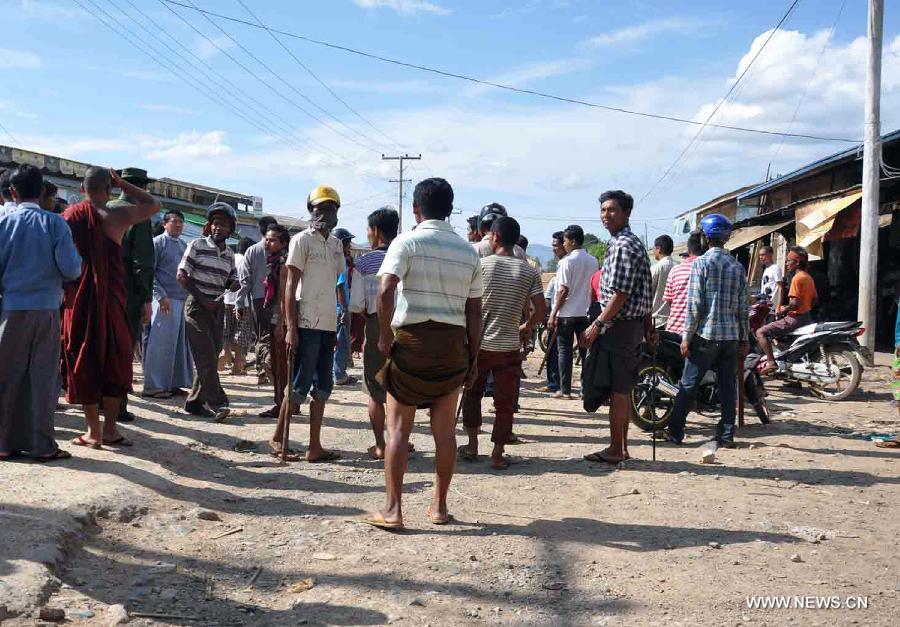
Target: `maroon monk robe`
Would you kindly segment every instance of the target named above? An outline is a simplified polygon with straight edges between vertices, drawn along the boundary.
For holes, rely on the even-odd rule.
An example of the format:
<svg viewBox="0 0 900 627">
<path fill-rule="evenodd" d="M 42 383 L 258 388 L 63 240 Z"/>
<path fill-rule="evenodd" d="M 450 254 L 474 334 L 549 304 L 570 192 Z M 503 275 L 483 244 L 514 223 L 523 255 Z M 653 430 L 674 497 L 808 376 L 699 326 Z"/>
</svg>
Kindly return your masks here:
<svg viewBox="0 0 900 627">
<path fill-rule="evenodd" d="M 66 284 L 62 320 L 62 369 L 67 383 L 66 398 L 69 403 L 90 405 L 100 403 L 103 397 L 124 398 L 131 389 L 132 375 L 132 341 L 127 321 L 123 258 L 120 244 L 113 241 L 104 233 L 102 220 L 90 201 L 86 200 L 66 208 L 63 216 L 71 228 L 75 245 L 83 259 L 82 274 L 78 280 Z"/>
</svg>

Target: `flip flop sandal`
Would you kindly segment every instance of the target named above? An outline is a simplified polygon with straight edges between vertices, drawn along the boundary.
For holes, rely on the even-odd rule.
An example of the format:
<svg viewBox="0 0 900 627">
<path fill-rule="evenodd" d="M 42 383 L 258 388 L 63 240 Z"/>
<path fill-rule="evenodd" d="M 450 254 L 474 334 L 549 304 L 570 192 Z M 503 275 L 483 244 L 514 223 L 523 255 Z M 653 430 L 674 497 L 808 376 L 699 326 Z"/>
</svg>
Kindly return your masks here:
<svg viewBox="0 0 900 627">
<path fill-rule="evenodd" d="M 289 448 L 285 457 L 285 461 L 291 462 L 295 462 L 304 461 L 304 455 L 293 449 Z M 281 460 L 282 458 L 282 452 L 273 450 L 269 454 L 274 458 Z"/>
<path fill-rule="evenodd" d="M 71 459 L 72 457 L 71 453 L 62 449 L 58 448 L 53 454 L 49 456 L 41 456 L 33 458 L 34 461 L 38 463 L 48 463 L 50 462 Z"/>
<path fill-rule="evenodd" d="M 403 523 L 394 523 L 386 521 L 380 513 L 372 514 L 360 519 L 360 522 L 379 528 L 391 531 L 401 531 L 405 529 Z"/>
<path fill-rule="evenodd" d="M 128 439 L 124 436 L 119 436 L 118 438 L 112 439 L 103 439 L 103 443 L 110 446 L 127 447 L 131 447 L 134 445 L 133 442 Z"/>
<path fill-rule="evenodd" d="M 874 443 L 876 447 L 888 449 L 896 449 L 900 448 L 900 440 L 885 440 Z"/>
<path fill-rule="evenodd" d="M 594 453 L 583 456 L 586 461 L 604 463 L 612 465 L 616 465 L 622 461 L 629 459 L 628 455 L 619 460 L 615 460 L 609 459 L 600 453 Z"/>
<path fill-rule="evenodd" d="M 86 439 L 82 436 L 78 436 L 71 441 L 72 444 L 78 446 L 85 447 L 93 449 L 98 450 L 102 448 L 101 442 L 91 442 Z"/>
<path fill-rule="evenodd" d="M 440 526 L 455 522 L 455 518 L 449 513 L 445 516 L 438 514 L 434 514 L 430 506 L 426 509 L 426 514 L 429 519 L 431 524 Z"/>
<path fill-rule="evenodd" d="M 473 462 L 477 460 L 477 454 L 471 453 L 467 445 L 463 445 L 457 448 L 458 458 L 464 461 L 469 462 Z"/>
<path fill-rule="evenodd" d="M 313 460 L 305 460 L 311 463 L 323 463 L 337 460 L 341 458 L 340 452 L 332 451 L 324 451 L 323 455 Z"/>
<path fill-rule="evenodd" d="M 162 399 L 169 399 L 173 396 L 172 392 L 166 390 L 148 393 L 141 393 L 141 398 Z"/>
<path fill-rule="evenodd" d="M 275 408 L 271 408 L 258 413 L 258 417 L 273 418 L 278 418 L 278 412 Z"/>
</svg>

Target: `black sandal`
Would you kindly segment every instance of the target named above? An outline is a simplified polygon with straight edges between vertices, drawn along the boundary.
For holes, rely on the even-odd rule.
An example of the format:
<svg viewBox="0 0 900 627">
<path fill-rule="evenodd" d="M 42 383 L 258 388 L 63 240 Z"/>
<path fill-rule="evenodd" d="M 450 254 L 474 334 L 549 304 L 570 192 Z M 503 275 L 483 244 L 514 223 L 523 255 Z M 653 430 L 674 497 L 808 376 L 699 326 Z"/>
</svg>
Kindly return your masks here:
<svg viewBox="0 0 900 627">
<path fill-rule="evenodd" d="M 43 456 L 33 457 L 34 461 L 41 463 L 45 463 L 70 459 L 72 458 L 72 454 L 67 451 L 60 448 L 57 448 L 51 455 L 47 456 Z"/>
</svg>

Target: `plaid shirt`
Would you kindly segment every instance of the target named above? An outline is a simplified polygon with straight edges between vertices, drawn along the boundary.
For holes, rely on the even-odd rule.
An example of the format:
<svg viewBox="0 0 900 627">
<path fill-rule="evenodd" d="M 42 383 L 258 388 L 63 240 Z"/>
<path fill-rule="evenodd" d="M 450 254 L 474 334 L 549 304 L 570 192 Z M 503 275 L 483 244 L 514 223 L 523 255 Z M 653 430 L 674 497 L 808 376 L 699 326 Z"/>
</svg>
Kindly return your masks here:
<svg viewBox="0 0 900 627">
<path fill-rule="evenodd" d="M 640 239 L 631 231 L 630 227 L 625 226 L 609 240 L 600 282 L 600 305 L 605 308 L 617 292 L 629 293 L 629 298 L 615 316 L 615 320 L 623 319 L 630 320 L 642 319 L 650 313 L 652 305 L 652 290 L 651 273 L 648 255 Z"/>
<path fill-rule="evenodd" d="M 684 339 L 690 341 L 695 333 L 710 341 L 746 341 L 748 337 L 748 289 L 744 268 L 733 256 L 722 248 L 712 248 L 693 262 L 688 288 L 687 311 L 685 322 Z"/>
</svg>

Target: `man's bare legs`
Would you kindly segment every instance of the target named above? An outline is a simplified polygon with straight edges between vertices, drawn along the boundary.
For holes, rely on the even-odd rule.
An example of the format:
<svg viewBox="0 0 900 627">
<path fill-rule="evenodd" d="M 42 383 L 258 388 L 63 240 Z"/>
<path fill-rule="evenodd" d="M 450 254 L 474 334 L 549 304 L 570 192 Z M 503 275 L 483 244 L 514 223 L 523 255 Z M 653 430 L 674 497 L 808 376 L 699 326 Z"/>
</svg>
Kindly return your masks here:
<svg viewBox="0 0 900 627">
<path fill-rule="evenodd" d="M 401 508 L 403 478 L 407 467 L 409 455 L 408 442 L 411 433 L 417 407 L 400 404 L 392 395 L 388 393 L 386 410 L 385 458 L 386 505 L 379 513 L 385 523 L 402 525 L 402 506 Z M 436 421 L 432 417 L 432 425 Z M 437 445 L 437 435 L 435 439 Z"/>
<path fill-rule="evenodd" d="M 320 400 L 312 399 L 310 403 L 310 442 L 305 457 L 307 461 L 315 461 L 324 456 L 326 452 L 321 445 L 320 436 L 323 422 L 325 406 L 325 400 Z"/>
<path fill-rule="evenodd" d="M 429 516 L 434 523 L 446 523 L 449 519 L 447 504 L 447 495 L 455 468 L 456 462 L 456 438 L 455 431 L 457 419 L 457 406 L 459 391 L 454 392 L 434 401 L 431 408 L 431 427 L 436 449 L 435 460 L 435 467 L 436 477 L 434 498 L 429 509 Z"/>
<path fill-rule="evenodd" d="M 369 449 L 370 455 L 375 459 L 384 459 L 385 455 L 385 424 L 386 418 L 385 405 L 370 397 L 368 398 L 368 414 L 375 440 L 375 445 Z"/>
<path fill-rule="evenodd" d="M 103 397 L 102 402 L 104 420 L 101 430 L 100 415 L 100 404 L 92 404 L 83 406 L 87 428 L 86 434 L 81 439 L 90 445 L 115 441 L 122 438 L 117 428 L 117 421 L 122 398 Z"/>
<path fill-rule="evenodd" d="M 101 431 L 101 427 L 99 413 L 99 404 L 83 405 L 87 429 L 86 434 L 80 438 L 85 442 L 91 445 L 101 444 L 103 437 Z"/>
<path fill-rule="evenodd" d="M 611 396 L 609 417 L 610 421 L 610 445 L 605 449 L 587 456 L 590 461 L 603 461 L 609 463 L 617 463 L 629 458 L 627 446 L 627 434 L 629 423 L 629 417 L 631 410 L 631 398 L 629 394 L 614 393 Z"/>
<path fill-rule="evenodd" d="M 767 359 L 765 368 L 763 372 L 766 373 L 778 370 L 774 354 L 774 349 L 771 341 L 766 334 L 760 329 L 756 331 L 756 339 L 761 349 L 764 353 Z"/>
</svg>

